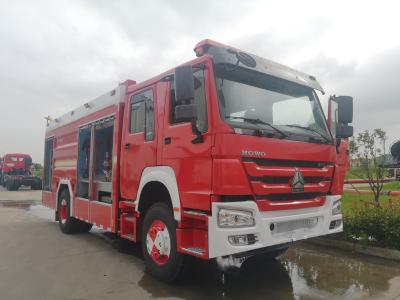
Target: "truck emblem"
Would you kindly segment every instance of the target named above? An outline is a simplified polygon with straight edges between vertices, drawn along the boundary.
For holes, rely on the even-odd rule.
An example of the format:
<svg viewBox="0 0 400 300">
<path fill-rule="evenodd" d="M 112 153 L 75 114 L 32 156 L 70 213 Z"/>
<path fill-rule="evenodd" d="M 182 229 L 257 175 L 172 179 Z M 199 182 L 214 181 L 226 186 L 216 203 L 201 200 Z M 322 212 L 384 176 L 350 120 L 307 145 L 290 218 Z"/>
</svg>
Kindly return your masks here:
<svg viewBox="0 0 400 300">
<path fill-rule="evenodd" d="M 295 192 L 304 192 L 304 179 L 300 171 L 296 167 L 294 175 L 291 181 L 292 191 Z"/>
<path fill-rule="evenodd" d="M 243 155 L 241 156 L 253 156 L 262 157 L 266 156 L 266 153 L 262 151 L 258 151 L 246 150 L 242 150 L 241 154 Z"/>
</svg>

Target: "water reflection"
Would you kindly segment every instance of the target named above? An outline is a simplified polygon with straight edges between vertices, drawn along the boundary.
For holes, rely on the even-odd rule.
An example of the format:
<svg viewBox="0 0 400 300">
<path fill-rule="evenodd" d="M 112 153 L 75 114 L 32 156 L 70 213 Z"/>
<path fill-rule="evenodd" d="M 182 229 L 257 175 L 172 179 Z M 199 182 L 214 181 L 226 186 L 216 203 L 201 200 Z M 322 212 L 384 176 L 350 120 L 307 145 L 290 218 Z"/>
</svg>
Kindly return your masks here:
<svg viewBox="0 0 400 300">
<path fill-rule="evenodd" d="M 19 201 L 9 200 L 0 200 L 0 207 L 12 208 L 16 208 L 26 210 L 30 210 L 30 207 L 37 204 L 37 202 L 33 200 L 23 200 Z"/>
<path fill-rule="evenodd" d="M 291 280 L 284 266 L 278 261 L 270 261 L 268 262 L 250 259 L 242 265 L 240 272 L 236 273 L 229 272 L 225 274 L 219 271 L 215 263 L 201 263 L 197 262 L 193 264 L 192 272 L 190 272 L 182 282 L 175 286 L 169 286 L 161 283 L 154 279 L 146 273 L 138 284 L 150 293 L 153 298 L 175 297 L 185 299 L 244 299 L 248 298 L 255 299 L 293 299 L 293 293 Z M 225 280 L 222 280 L 224 275 Z"/>
<path fill-rule="evenodd" d="M 303 244 L 293 247 L 279 261 L 256 259 L 252 258 L 246 261 L 238 272 L 226 274 L 224 283 L 221 279 L 222 274 L 213 262 L 194 262 L 191 270 L 180 284 L 173 286 L 166 285 L 145 274 L 139 284 L 143 288 L 154 298 L 175 297 L 183 299 L 317 299 L 360 299 L 369 298 L 373 299 L 394 298 L 397 291 L 400 295 L 398 287 L 400 283 L 400 265 L 397 263 L 374 259 L 369 259 L 363 256 L 357 256 Z"/>
<path fill-rule="evenodd" d="M 306 299 L 323 298 L 336 299 L 362 299 L 369 297 L 380 299 L 388 291 L 392 288 L 393 283 L 399 283 L 400 273 L 400 264 L 395 262 L 370 258 L 366 256 L 352 255 L 326 248 L 322 248 L 315 246 L 304 245 L 294 248 L 281 258 L 281 261 L 290 276 L 292 281 L 295 298 Z"/>
</svg>

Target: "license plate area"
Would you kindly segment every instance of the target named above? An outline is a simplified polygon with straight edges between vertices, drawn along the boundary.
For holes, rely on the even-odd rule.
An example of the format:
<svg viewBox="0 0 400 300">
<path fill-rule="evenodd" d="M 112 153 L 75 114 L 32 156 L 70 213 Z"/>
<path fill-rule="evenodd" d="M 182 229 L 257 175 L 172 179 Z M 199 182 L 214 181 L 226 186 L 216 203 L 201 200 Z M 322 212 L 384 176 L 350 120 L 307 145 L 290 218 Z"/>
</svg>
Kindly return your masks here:
<svg viewBox="0 0 400 300">
<path fill-rule="evenodd" d="M 270 227 L 271 233 L 272 235 L 276 235 L 293 232 L 300 230 L 309 230 L 317 226 L 317 224 L 321 221 L 319 217 L 310 217 L 312 218 L 308 218 L 297 220 L 278 222 L 274 222 L 270 223 Z"/>
</svg>

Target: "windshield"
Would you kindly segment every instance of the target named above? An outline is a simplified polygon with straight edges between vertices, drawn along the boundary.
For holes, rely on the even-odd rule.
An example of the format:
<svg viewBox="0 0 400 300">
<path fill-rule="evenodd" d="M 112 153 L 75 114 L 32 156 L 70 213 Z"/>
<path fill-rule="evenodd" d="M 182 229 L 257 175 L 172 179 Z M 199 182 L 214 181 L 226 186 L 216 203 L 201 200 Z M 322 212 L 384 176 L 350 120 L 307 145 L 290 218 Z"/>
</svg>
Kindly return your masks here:
<svg viewBox="0 0 400 300">
<path fill-rule="evenodd" d="M 7 161 L 12 162 L 21 162 L 25 159 L 22 157 L 17 157 L 11 156 L 13 157 L 7 157 Z"/>
<path fill-rule="evenodd" d="M 317 142 L 331 143 L 331 138 L 327 128 L 321 108 L 314 92 L 311 88 L 306 87 L 264 74 L 229 65 L 216 65 L 216 79 L 221 115 L 227 122 L 235 128 L 261 130 L 279 138 Z"/>
</svg>

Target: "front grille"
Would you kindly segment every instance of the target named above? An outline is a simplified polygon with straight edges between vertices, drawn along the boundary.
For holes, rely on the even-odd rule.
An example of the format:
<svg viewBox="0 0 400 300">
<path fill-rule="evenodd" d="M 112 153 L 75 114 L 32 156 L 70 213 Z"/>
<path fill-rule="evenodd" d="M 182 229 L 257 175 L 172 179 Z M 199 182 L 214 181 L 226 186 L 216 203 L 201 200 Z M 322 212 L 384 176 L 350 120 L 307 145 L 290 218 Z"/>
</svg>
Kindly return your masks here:
<svg viewBox="0 0 400 300">
<path fill-rule="evenodd" d="M 258 181 L 262 182 L 266 184 L 289 184 L 293 176 L 289 177 L 286 176 L 282 177 L 265 176 L 263 177 L 255 177 L 251 176 L 250 178 L 249 176 L 250 181 Z M 304 179 L 304 183 L 307 184 L 314 184 L 319 183 L 323 181 L 331 181 L 331 178 L 327 177 L 318 177 L 306 176 L 308 177 L 303 177 Z"/>
<path fill-rule="evenodd" d="M 325 196 L 325 194 L 323 193 L 296 193 L 290 194 L 284 193 L 286 194 L 278 194 L 258 195 L 257 194 L 256 199 L 264 199 L 275 202 L 280 201 L 286 201 L 305 200 L 314 199 L 318 197 Z"/>
<path fill-rule="evenodd" d="M 333 163 L 329 162 L 306 161 L 294 160 L 285 160 L 273 159 L 255 158 L 249 157 L 246 157 L 242 158 L 243 163 L 244 162 L 253 162 L 261 166 L 273 166 L 288 167 L 309 168 L 322 168 L 329 165 L 333 165 Z"/>
<path fill-rule="evenodd" d="M 259 158 L 249 158 L 247 157 L 242 159 L 243 165 L 245 169 L 256 200 L 265 200 L 273 206 L 269 206 L 262 201 L 265 205 L 264 209 L 289 209 L 290 204 L 293 208 L 303 201 L 309 205 L 320 206 L 324 201 L 324 197 L 329 192 L 334 170 L 334 165 L 330 162 L 314 161 L 292 160 L 269 159 Z M 298 188 L 294 189 L 292 185 L 296 172 L 300 172 L 304 183 L 303 188 Z"/>
<path fill-rule="evenodd" d="M 221 198 L 221 202 L 235 202 L 246 201 L 253 200 L 253 196 L 251 195 L 222 195 Z"/>
</svg>

